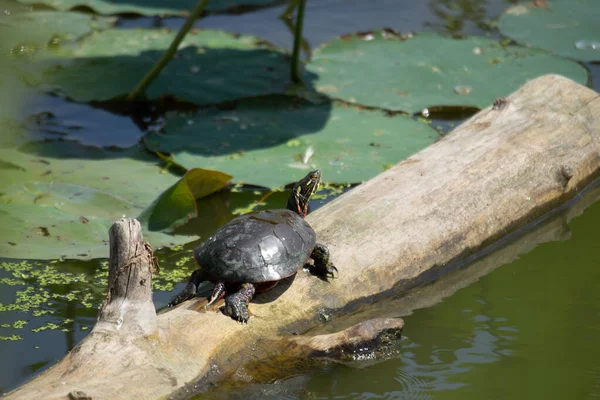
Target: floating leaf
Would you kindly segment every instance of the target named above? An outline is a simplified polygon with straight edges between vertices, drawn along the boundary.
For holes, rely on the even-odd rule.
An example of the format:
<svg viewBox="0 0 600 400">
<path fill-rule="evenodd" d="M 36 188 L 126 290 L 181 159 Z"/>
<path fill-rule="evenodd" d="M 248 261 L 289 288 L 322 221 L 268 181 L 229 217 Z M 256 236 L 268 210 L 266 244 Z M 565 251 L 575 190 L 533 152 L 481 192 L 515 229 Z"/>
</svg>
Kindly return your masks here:
<svg viewBox="0 0 600 400">
<path fill-rule="evenodd" d="M 149 98 L 155 99 L 167 94 L 198 104 L 211 104 L 269 93 L 281 93 L 285 91 L 289 72 L 289 64 L 284 53 L 276 50 L 256 37 L 235 35 L 220 31 L 203 30 L 190 32 L 183 41 L 176 56 L 153 82 L 146 93 Z M 107 100 L 126 94 L 138 84 L 142 73 L 149 70 L 163 54 L 175 36 L 175 32 L 164 30 L 134 30 L 112 29 L 92 35 L 84 39 L 78 47 L 62 53 L 64 60 L 55 60 L 54 66 L 46 69 L 44 80 L 47 84 L 58 86 L 72 98 L 78 101 Z"/>
<path fill-rule="evenodd" d="M 29 144 L 18 149 L 0 149 L 0 160 L 19 167 L 19 170 L 1 170 L 0 191 L 5 193 L 6 187 L 31 182 L 56 182 L 89 187 L 107 193 L 114 193 L 141 211 L 163 191 L 175 183 L 179 178 L 168 173 L 162 173 L 156 159 L 142 149 L 136 147 L 125 150 L 108 150 L 83 146 L 72 142 L 50 141 Z"/>
<path fill-rule="evenodd" d="M 30 7 L 11 2 L 1 1 L 0 6 L 3 12 L 0 13 L 0 54 L 6 55 L 11 52 L 15 55 L 28 55 L 35 50 L 40 49 L 59 46 L 76 39 L 97 29 L 106 29 L 113 25 L 114 19 L 98 17 L 80 13 L 44 11 L 31 11 Z"/>
<path fill-rule="evenodd" d="M 108 230 L 114 221 L 109 219 L 87 215 L 87 223 L 79 222 L 79 216 L 70 212 L 70 203 L 62 203 L 61 208 L 18 203 L 12 204 L 0 204 L 0 223 L 4 227 L 0 233 L 0 252 L 4 257 L 17 258 L 44 259 L 54 259 L 63 257 L 88 259 L 108 256 Z M 89 196 L 89 188 L 81 188 L 82 192 Z"/>
<path fill-rule="evenodd" d="M 21 5 L 11 1 L 0 0 L 0 125 L 3 129 L 0 139 L 0 146 L 4 147 L 23 143 L 26 137 L 21 123 L 18 119 L 28 108 L 28 104 L 35 95 L 35 91 L 29 87 L 39 77 L 36 65 L 28 60 L 40 50 L 62 45 L 75 40 L 95 29 L 103 29 L 113 25 L 114 19 L 104 18 L 75 13 L 40 11 L 30 11 L 31 7 Z"/>
<path fill-rule="evenodd" d="M 181 0 L 177 1 L 153 0 L 18 0 L 22 3 L 37 4 L 43 4 L 61 10 L 70 10 L 74 8 L 79 8 L 90 9 L 95 12 L 102 14 L 127 14 L 156 15 L 185 15 L 194 8 L 198 0 Z M 245 8 L 261 7 L 276 3 L 276 0 L 211 0 L 208 4 L 206 10 L 217 12 Z"/>
<path fill-rule="evenodd" d="M 16 117 L 22 113 L 26 108 L 29 101 L 33 95 L 32 91 L 20 80 L 17 73 L 18 65 L 0 56 L 0 124 L 1 128 L 0 141 L 0 148 L 11 146 L 18 144 L 24 143 L 26 136 L 23 125 Z"/>
<path fill-rule="evenodd" d="M 516 90 L 528 80 L 544 74 L 553 73 L 563 75 L 583 84 L 587 83 L 587 71 L 578 64 L 536 49 L 513 46 L 502 46 L 498 41 L 481 37 L 471 37 L 463 39 L 452 39 L 429 33 L 421 33 L 405 39 L 388 30 L 366 34 L 347 35 L 329 42 L 316 50 L 307 68 L 319 77 L 313 83 L 317 90 L 332 97 L 359 104 L 413 113 L 436 106 L 472 106 L 482 108 L 491 105 L 495 98 L 505 96 Z M 468 87 L 470 90 L 457 92 L 456 87 Z"/>
<path fill-rule="evenodd" d="M 512 6 L 501 17 L 499 23 L 499 30 L 505 35 L 522 44 L 551 51 L 559 55 L 581 61 L 600 61 L 600 2 L 596 0 L 552 0 L 539 6 L 536 2 Z"/>
<path fill-rule="evenodd" d="M 52 142 L 34 143 L 20 148 L 0 149 L 0 225 L 6 227 L 0 231 L 0 254 L 4 257 L 35 259 L 67 258 L 95 258 L 108 256 L 107 238 L 108 230 L 114 220 L 123 216 L 135 217 L 145 210 L 147 215 L 165 215 L 170 217 L 178 213 L 188 213 L 191 207 L 195 211 L 195 197 L 203 196 L 221 188 L 227 180 L 227 175 L 210 171 L 191 171 L 182 179 L 161 170 L 154 158 L 139 148 L 117 151 L 86 147 L 70 142 Z M 187 236 L 176 236 L 145 230 L 144 237 L 155 247 L 189 242 L 194 239 Z M 182 193 L 182 187 L 193 195 L 177 201 L 162 192 Z M 163 216 L 160 231 L 170 227 Z"/>
<path fill-rule="evenodd" d="M 198 213 L 195 200 L 209 195 L 225 187 L 227 183 L 231 180 L 231 176 L 218 171 L 205 170 L 196 168 L 187 171 L 184 177 L 160 195 L 147 209 L 143 211 L 139 218 L 140 222 L 149 229 L 153 231 L 163 231 L 167 230 L 171 231 L 193 217 L 197 217 Z"/>
<path fill-rule="evenodd" d="M 174 162 L 188 169 L 197 167 L 223 171 L 232 176 L 235 182 L 243 182 L 275 188 L 296 181 L 308 170 L 318 168 L 322 170 L 325 181 L 341 183 L 359 182 L 370 178 L 383 171 L 387 164 L 398 162 L 434 142 L 439 136 L 436 131 L 424 124 L 405 116 L 385 116 L 382 112 L 365 110 L 330 103 L 314 104 L 285 96 L 270 96 L 240 102 L 235 109 L 227 111 L 209 108 L 190 115 L 168 114 L 166 118 L 165 134 L 151 133 L 145 137 L 145 144 L 152 150 L 170 154 Z"/>
</svg>

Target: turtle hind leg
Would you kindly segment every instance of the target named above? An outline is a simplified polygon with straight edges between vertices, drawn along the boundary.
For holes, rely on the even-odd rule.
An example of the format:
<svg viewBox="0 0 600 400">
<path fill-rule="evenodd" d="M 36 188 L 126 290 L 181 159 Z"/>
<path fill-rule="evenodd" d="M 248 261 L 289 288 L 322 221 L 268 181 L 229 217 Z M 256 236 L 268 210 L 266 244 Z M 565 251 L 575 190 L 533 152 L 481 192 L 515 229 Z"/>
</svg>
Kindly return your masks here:
<svg viewBox="0 0 600 400">
<path fill-rule="evenodd" d="M 331 278 L 335 278 L 338 273 L 338 270 L 332 262 L 331 262 L 328 248 L 325 245 L 317 243 L 314 248 L 311 254 L 311 258 L 312 262 L 307 266 L 311 274 L 315 275 L 321 279 L 327 281 Z"/>
<path fill-rule="evenodd" d="M 168 304 L 168 308 L 173 307 L 185 301 L 194 297 L 199 286 L 202 282 L 206 280 L 206 275 L 205 271 L 201 269 L 196 269 L 192 274 L 185 288 L 177 295 L 172 298 Z"/>
<path fill-rule="evenodd" d="M 253 284 L 249 283 L 245 283 L 239 291 L 225 298 L 225 313 L 235 320 L 243 323 L 247 323 L 249 318 L 249 313 L 248 306 L 255 293 L 255 288 Z"/>
</svg>

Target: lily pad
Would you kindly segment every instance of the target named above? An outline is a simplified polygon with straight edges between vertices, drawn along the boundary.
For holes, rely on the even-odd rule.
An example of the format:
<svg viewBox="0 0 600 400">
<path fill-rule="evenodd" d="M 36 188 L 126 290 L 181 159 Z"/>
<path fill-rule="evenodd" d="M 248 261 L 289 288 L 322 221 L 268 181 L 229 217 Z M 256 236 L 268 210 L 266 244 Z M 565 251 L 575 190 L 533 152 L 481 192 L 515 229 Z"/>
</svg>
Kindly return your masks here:
<svg viewBox="0 0 600 400">
<path fill-rule="evenodd" d="M 559 55 L 581 61 L 600 61 L 600 2 L 596 0 L 551 0 L 540 5 L 536 2 L 516 5 L 509 8 L 500 18 L 499 27 L 501 33 L 522 44 L 551 51 Z"/>
<path fill-rule="evenodd" d="M 0 148 L 11 146 L 24 140 L 25 136 L 24 130 L 21 122 L 14 117 L 20 115 L 26 108 L 30 100 L 34 94 L 19 78 L 16 72 L 18 65 L 10 60 L 7 60 L 0 56 L 0 124 L 1 128 L 0 141 Z"/>
<path fill-rule="evenodd" d="M 587 82 L 587 71 L 578 64 L 541 50 L 516 46 L 503 46 L 496 40 L 480 37 L 457 39 L 448 38 L 432 33 L 420 33 L 406 38 L 388 30 L 364 34 L 347 35 L 329 42 L 316 50 L 307 68 L 318 78 L 312 82 L 317 90 L 330 96 L 354 103 L 392 110 L 399 110 L 415 113 L 427 108 L 442 106 L 474 107 L 483 108 L 492 104 L 495 98 L 505 96 L 516 90 L 528 80 L 546 74 L 553 73 L 563 75 L 583 84 Z"/>
<path fill-rule="evenodd" d="M 24 142 L 26 137 L 22 123 L 16 119 L 28 111 L 29 105 L 36 95 L 35 91 L 31 87 L 39 78 L 38 66 L 31 62 L 29 58 L 40 51 L 57 47 L 74 41 L 91 32 L 95 29 L 104 29 L 112 26 L 114 19 L 101 17 L 97 17 L 76 13 L 41 11 L 30 11 L 31 7 L 18 4 L 12 1 L 0 0 L 0 59 L 0 125 L 3 129 L 0 141 L 0 146 L 4 147 Z"/>
<path fill-rule="evenodd" d="M 151 16 L 156 15 L 186 15 L 193 9 L 198 0 L 182 0 L 176 1 L 154 0 L 18 0 L 22 3 L 27 4 L 42 4 L 60 10 L 85 9 L 102 14 L 138 14 Z M 255 8 L 262 7 L 277 3 L 277 0 L 211 0 L 206 7 L 206 11 L 220 12 L 245 8 Z"/>
<path fill-rule="evenodd" d="M 139 148 L 117 151 L 86 147 L 70 142 L 46 142 L 30 144 L 21 148 L 0 149 L 0 224 L 5 227 L 0 233 L 0 254 L 4 257 L 33 259 L 70 258 L 95 258 L 108 256 L 107 237 L 108 229 L 114 220 L 123 216 L 135 217 L 144 211 L 143 215 L 150 216 L 163 214 L 171 216 L 177 211 L 196 216 L 195 196 L 205 195 L 221 188 L 228 182 L 225 174 L 194 170 L 190 171 L 181 179 L 161 169 L 154 158 Z M 145 229 L 144 236 L 155 248 L 188 242 L 194 239 L 187 236 L 175 236 Z M 146 224 L 145 228 L 169 232 L 182 220 L 177 220 L 170 224 L 157 227 Z M 177 194 L 184 195 L 183 199 L 169 195 L 175 186 Z M 149 220 L 141 218 L 143 223 Z"/>
<path fill-rule="evenodd" d="M 0 54 L 6 55 L 10 53 L 17 55 L 27 55 L 33 51 L 48 47 L 56 47 L 76 39 L 95 30 L 106 29 L 113 25 L 115 19 L 92 16 L 86 14 L 67 12 L 39 11 L 31 11 L 31 8 L 17 3 L 2 1 L 0 5 L 3 11 L 0 15 Z"/>
<path fill-rule="evenodd" d="M 256 37 L 235 35 L 223 31 L 201 30 L 190 32 L 183 41 L 176 56 L 166 67 L 148 89 L 147 96 L 153 99 L 169 94 L 181 99 L 198 104 L 211 104 L 269 93 L 280 93 L 285 91 L 289 72 L 289 64 L 285 54 L 272 48 Z M 43 79 L 47 84 L 59 87 L 69 96 L 77 101 L 108 100 L 128 93 L 137 85 L 142 75 L 154 65 L 173 40 L 175 33 L 167 30 L 133 30 L 111 29 L 86 37 L 76 48 L 63 52 L 63 59 L 55 60 L 54 66 L 47 69 Z"/>
<path fill-rule="evenodd" d="M 204 170 L 198 168 L 194 168 L 187 171 L 184 177 L 160 195 L 139 217 L 140 222 L 145 226 L 152 231 L 170 231 L 182 225 L 190 219 L 198 216 L 198 211 L 196 205 L 196 200 L 209 195 L 225 187 L 231 179 L 231 176 L 221 172 Z"/>
<path fill-rule="evenodd" d="M 362 110 L 355 107 L 330 103 L 314 104 L 299 99 L 282 96 L 269 96 L 262 98 L 241 101 L 235 109 L 227 111 L 209 108 L 191 115 L 171 114 L 166 115 L 165 133 L 149 133 L 143 141 L 152 150 L 170 154 L 174 162 L 188 169 L 197 167 L 222 171 L 233 176 L 233 182 L 242 182 L 274 188 L 297 181 L 308 170 L 318 168 L 322 170 L 325 182 L 352 183 L 366 180 L 381 172 L 389 165 L 398 162 L 432 143 L 440 136 L 426 124 L 401 115 L 387 116 L 380 111 Z"/>
</svg>

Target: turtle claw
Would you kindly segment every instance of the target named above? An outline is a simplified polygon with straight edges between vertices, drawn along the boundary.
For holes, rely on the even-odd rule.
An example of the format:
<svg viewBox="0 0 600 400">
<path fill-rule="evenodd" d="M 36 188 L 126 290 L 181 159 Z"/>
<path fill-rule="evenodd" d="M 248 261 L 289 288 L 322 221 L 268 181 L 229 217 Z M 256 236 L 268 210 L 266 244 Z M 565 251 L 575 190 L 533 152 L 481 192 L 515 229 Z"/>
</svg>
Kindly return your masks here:
<svg viewBox="0 0 600 400">
<path fill-rule="evenodd" d="M 188 283 L 184 289 L 177 295 L 173 297 L 170 301 L 166 307 L 171 308 L 185 301 L 194 297 L 196 292 L 197 286 L 192 283 Z"/>
<path fill-rule="evenodd" d="M 255 293 L 255 289 L 253 285 L 249 283 L 243 285 L 241 290 L 225 298 L 225 304 L 224 313 L 233 319 L 244 324 L 247 324 L 250 317 L 249 312 L 248 305 Z"/>
<path fill-rule="evenodd" d="M 331 264 L 326 267 L 326 279 L 329 278 L 333 279 L 337 278 L 338 275 L 339 277 L 339 272 L 337 268 L 332 264 Z"/>
<path fill-rule="evenodd" d="M 309 272 L 313 275 L 317 276 L 320 279 L 328 283 L 330 279 L 335 279 L 339 274 L 338 270 L 333 264 L 323 265 L 320 263 L 316 263 L 308 266 Z"/>
<path fill-rule="evenodd" d="M 328 282 L 330 278 L 332 279 L 336 278 L 338 274 L 338 270 L 330 260 L 330 256 L 328 248 L 325 245 L 317 243 L 314 248 L 311 254 L 308 264 L 308 268 L 311 274 L 315 275 L 322 280 Z"/>
<path fill-rule="evenodd" d="M 235 299 L 230 300 L 232 296 L 231 296 L 226 299 L 224 313 L 228 315 L 233 319 L 243 324 L 247 324 L 249 319 L 249 312 L 247 304 L 244 303 Z"/>
</svg>

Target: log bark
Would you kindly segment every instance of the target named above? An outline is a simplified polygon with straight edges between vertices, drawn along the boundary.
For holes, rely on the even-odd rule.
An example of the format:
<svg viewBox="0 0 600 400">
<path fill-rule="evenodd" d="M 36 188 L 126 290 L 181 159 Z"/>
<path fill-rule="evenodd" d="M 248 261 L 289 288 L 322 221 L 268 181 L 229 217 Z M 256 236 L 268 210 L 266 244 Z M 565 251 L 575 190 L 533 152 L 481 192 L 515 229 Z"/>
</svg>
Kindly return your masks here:
<svg viewBox="0 0 600 400">
<path fill-rule="evenodd" d="M 8 395 L 9 399 L 57 399 L 80 394 L 97 399 L 137 398 L 165 398 L 188 383 L 205 383 L 229 377 L 234 379 L 250 360 L 265 359 L 283 351 L 305 354 L 307 346 L 317 347 L 341 337 L 349 343 L 367 332 L 368 323 L 357 321 L 357 317 L 397 317 L 442 295 L 425 289 L 408 290 L 437 277 L 464 258 L 480 253 L 503 237 L 573 198 L 600 174 L 600 95 L 561 76 L 549 75 L 531 81 L 509 97 L 478 113 L 441 140 L 323 207 L 307 217 L 322 242 L 328 245 L 341 276 L 332 283 L 326 283 L 300 272 L 291 285 L 281 285 L 259 296 L 250 306 L 253 316 L 246 327 L 216 312 L 198 312 L 202 299 L 196 299 L 155 317 L 142 305 L 145 294 L 135 301 L 135 318 L 123 317 L 121 329 L 115 328 L 124 307 L 104 308 L 99 324 L 77 347 L 55 366 Z M 398 310 L 378 310 L 377 301 L 402 294 Z M 129 298 L 129 285 L 111 291 L 109 304 L 117 298 Z M 380 326 L 366 337 L 377 338 L 385 329 L 381 319 L 372 326 Z M 356 328 L 321 340 L 332 331 L 341 331 L 358 322 Z M 459 276 L 453 286 L 459 286 L 467 279 Z M 318 333 L 322 338 L 310 340 L 310 336 Z M 301 339 L 291 334 L 303 334 Z"/>
</svg>

